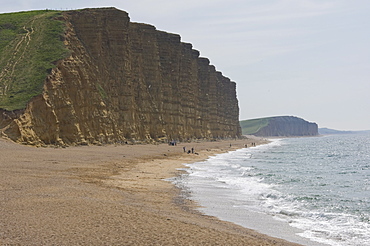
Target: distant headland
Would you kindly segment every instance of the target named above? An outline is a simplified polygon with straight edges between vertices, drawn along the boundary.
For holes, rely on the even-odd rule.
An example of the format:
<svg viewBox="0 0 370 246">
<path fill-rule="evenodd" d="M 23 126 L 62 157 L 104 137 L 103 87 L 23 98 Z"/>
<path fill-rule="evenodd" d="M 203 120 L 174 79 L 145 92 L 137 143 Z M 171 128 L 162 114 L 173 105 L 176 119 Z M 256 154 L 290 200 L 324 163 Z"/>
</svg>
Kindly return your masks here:
<svg viewBox="0 0 370 246">
<path fill-rule="evenodd" d="M 283 137 L 304 136 L 314 136 L 318 135 L 318 125 L 315 123 L 309 122 L 301 118 L 293 116 L 278 116 L 274 117 L 270 117 L 262 118 L 247 120 L 240 121 L 241 126 L 243 135 L 251 135 L 267 137 L 272 137 L 279 136 Z"/>
<path fill-rule="evenodd" d="M 325 135 L 342 134 L 366 134 L 370 133 L 370 130 L 358 131 L 346 131 L 338 130 L 327 128 L 319 128 L 319 134 L 321 135 Z"/>
</svg>

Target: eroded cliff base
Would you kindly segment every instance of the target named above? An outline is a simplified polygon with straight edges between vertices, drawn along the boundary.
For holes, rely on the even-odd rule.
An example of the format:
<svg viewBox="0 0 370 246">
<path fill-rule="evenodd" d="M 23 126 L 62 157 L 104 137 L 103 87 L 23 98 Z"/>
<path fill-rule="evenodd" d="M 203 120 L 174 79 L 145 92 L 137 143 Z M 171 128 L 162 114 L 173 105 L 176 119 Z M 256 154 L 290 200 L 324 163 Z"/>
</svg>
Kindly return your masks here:
<svg viewBox="0 0 370 246">
<path fill-rule="evenodd" d="M 61 37 L 70 54 L 66 58 L 55 62 L 56 66 L 50 72 L 45 80 L 41 93 L 30 100 L 25 109 L 10 112 L 2 109 L 0 123 L 2 136 L 23 144 L 40 145 L 74 145 L 135 142 L 162 142 L 174 140 L 183 141 L 195 139 L 210 139 L 236 138 L 242 136 L 238 120 L 239 110 L 235 83 L 217 71 L 207 58 L 199 58 L 199 52 L 193 49 L 191 44 L 181 42 L 179 35 L 156 30 L 154 26 L 131 22 L 127 13 L 113 8 L 88 9 L 64 12 L 57 18 L 65 24 L 65 30 Z"/>
</svg>

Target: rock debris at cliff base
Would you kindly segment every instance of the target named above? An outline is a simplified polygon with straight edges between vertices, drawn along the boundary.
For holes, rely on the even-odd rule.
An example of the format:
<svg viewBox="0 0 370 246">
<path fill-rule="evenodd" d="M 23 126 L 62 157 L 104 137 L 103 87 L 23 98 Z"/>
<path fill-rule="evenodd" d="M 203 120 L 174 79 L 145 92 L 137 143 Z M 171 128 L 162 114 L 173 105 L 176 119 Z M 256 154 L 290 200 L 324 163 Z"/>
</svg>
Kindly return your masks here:
<svg viewBox="0 0 370 246">
<path fill-rule="evenodd" d="M 179 35 L 159 31 L 150 25 L 131 22 L 126 12 L 111 8 L 88 9 L 64 12 L 60 18 L 65 24 L 64 43 L 70 54 L 67 58 L 60 60 L 45 81 L 42 93 L 31 100 L 22 114 L 2 113 L 2 135 L 20 143 L 36 145 L 50 144 L 63 145 L 135 142 L 145 142 L 179 140 L 233 138 L 240 137 L 241 133 L 238 119 L 239 115 L 238 101 L 236 95 L 236 84 L 216 70 L 207 58 L 201 58 L 198 51 L 192 49 L 191 44 L 181 42 Z"/>
</svg>

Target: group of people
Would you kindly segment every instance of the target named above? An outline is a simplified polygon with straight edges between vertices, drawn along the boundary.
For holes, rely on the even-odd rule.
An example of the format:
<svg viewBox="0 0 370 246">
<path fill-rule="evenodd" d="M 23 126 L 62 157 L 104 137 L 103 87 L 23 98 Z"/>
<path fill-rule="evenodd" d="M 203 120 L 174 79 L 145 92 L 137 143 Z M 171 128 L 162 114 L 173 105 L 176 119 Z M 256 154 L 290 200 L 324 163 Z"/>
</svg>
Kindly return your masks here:
<svg viewBox="0 0 370 246">
<path fill-rule="evenodd" d="M 196 154 L 193 147 L 192 148 L 187 150 L 185 146 L 183 148 L 184 153 L 189 153 L 187 154 L 193 153 L 191 154 Z M 177 142 L 175 141 L 169 141 L 168 144 L 170 146 L 177 146 Z"/>
<path fill-rule="evenodd" d="M 183 146 L 183 149 L 184 153 L 188 153 L 188 154 L 192 153 L 193 154 L 198 154 L 194 152 L 194 148 L 192 146 L 192 148 L 187 150 L 185 146 Z M 169 144 L 171 146 L 177 146 L 177 145 L 176 141 L 170 141 Z M 256 147 L 256 143 L 254 142 L 252 142 L 251 145 L 251 147 Z M 247 144 L 243 145 L 247 148 L 248 146 Z M 230 144 L 230 149 L 232 146 L 232 144 Z"/>
<path fill-rule="evenodd" d="M 254 142 L 252 142 L 252 147 L 256 147 L 256 143 Z"/>
<path fill-rule="evenodd" d="M 256 143 L 254 142 L 252 142 L 251 145 L 251 147 L 256 147 Z M 248 145 L 247 144 L 244 145 L 247 149 Z"/>
<path fill-rule="evenodd" d="M 167 143 L 171 146 L 177 146 L 177 142 L 175 141 L 171 141 Z"/>
<path fill-rule="evenodd" d="M 194 148 L 192 148 L 188 150 L 187 151 L 185 145 L 183 148 L 184 153 L 186 153 L 190 154 L 190 153 L 194 154 Z"/>
</svg>

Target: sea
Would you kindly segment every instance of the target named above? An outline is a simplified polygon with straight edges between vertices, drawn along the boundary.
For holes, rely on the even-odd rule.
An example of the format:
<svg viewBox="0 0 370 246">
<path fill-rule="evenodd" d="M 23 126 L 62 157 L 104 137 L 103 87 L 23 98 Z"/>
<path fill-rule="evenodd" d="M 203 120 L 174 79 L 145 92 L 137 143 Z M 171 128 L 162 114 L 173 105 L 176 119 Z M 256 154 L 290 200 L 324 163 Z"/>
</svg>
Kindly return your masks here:
<svg viewBox="0 0 370 246">
<path fill-rule="evenodd" d="M 202 213 L 249 228 L 268 235 L 307 245 L 359 246 L 370 245 L 370 134 L 345 134 L 313 137 L 271 139 L 269 144 L 246 148 L 210 157 L 205 161 L 185 165 L 183 174 L 171 180 L 177 187 L 181 188 L 183 197 L 197 202 Z"/>
</svg>

